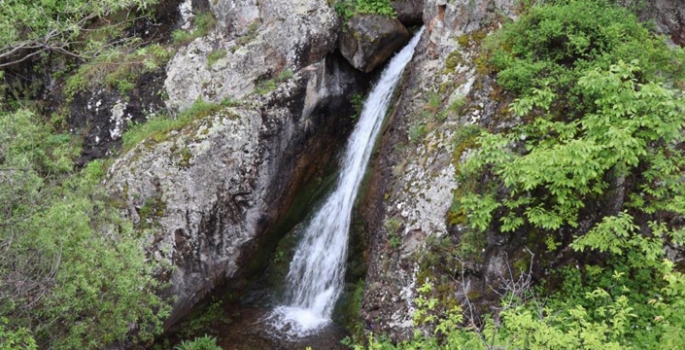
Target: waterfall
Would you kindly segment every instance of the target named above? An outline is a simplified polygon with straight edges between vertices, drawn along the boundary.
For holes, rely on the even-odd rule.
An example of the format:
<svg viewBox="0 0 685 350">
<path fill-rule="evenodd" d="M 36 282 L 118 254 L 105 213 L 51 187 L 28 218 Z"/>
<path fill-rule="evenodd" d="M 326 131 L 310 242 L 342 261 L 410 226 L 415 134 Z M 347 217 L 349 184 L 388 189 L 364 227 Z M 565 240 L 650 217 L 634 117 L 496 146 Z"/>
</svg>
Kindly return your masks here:
<svg viewBox="0 0 685 350">
<path fill-rule="evenodd" d="M 370 156 L 394 91 L 405 67 L 411 59 L 423 30 L 422 28 L 404 48 L 391 59 L 365 102 L 360 117 L 346 146 L 341 169 L 335 188 L 322 205 L 305 226 L 303 237 L 296 249 L 287 278 L 287 304 L 276 308 L 270 317 L 275 327 L 293 336 L 303 336 L 313 332 L 329 323 L 334 306 L 343 288 L 352 208 Z"/>
</svg>

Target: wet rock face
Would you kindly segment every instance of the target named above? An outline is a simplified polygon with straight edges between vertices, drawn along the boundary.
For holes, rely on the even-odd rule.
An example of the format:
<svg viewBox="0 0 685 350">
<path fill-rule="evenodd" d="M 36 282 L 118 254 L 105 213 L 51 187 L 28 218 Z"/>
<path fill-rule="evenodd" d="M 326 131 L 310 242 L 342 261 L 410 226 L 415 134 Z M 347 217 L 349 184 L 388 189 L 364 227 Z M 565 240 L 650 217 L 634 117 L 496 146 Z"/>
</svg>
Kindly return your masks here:
<svg viewBox="0 0 685 350">
<path fill-rule="evenodd" d="M 170 326 L 186 313 L 194 304 L 221 283 L 240 289 L 247 268 L 255 257 L 264 237 L 285 214 L 295 194 L 327 165 L 323 160 L 332 158 L 350 127 L 352 111 L 346 97 L 360 92 L 361 75 L 338 56 L 332 55 L 321 61 L 305 67 L 267 96 L 240 103 L 235 107 L 229 107 L 194 122 L 182 129 L 169 135 L 167 140 L 157 143 L 146 141 L 118 160 L 109 171 L 107 189 L 125 203 L 125 213 L 140 227 L 150 228 L 148 252 L 158 262 L 171 266 L 160 273 L 160 278 L 170 282 L 170 289 L 165 293 L 175 298 L 173 313 L 165 326 Z"/>
<path fill-rule="evenodd" d="M 335 49 L 339 28 L 339 20 L 334 10 L 323 0 L 288 1 L 274 0 L 220 0 L 209 2 L 210 9 L 217 19 L 217 27 L 209 36 L 197 39 L 179 50 L 168 66 L 165 86 L 169 98 L 167 104 L 172 110 L 185 110 L 198 98 L 217 103 L 227 98 L 238 99 L 245 97 L 259 84 L 277 78 L 282 73 L 289 70 L 293 72 L 320 60 Z"/>
<path fill-rule="evenodd" d="M 403 25 L 408 26 L 419 25 L 423 23 L 423 18 L 424 0 L 395 0 L 390 3 L 397 14 L 398 19 Z"/>
<path fill-rule="evenodd" d="M 405 45 L 408 41 L 410 36 L 407 30 L 399 20 L 380 15 L 364 14 L 356 15 L 349 19 L 346 29 L 341 36 L 340 45 L 341 54 L 356 68 L 365 72 L 370 72 L 383 63 L 396 51 Z"/>
</svg>

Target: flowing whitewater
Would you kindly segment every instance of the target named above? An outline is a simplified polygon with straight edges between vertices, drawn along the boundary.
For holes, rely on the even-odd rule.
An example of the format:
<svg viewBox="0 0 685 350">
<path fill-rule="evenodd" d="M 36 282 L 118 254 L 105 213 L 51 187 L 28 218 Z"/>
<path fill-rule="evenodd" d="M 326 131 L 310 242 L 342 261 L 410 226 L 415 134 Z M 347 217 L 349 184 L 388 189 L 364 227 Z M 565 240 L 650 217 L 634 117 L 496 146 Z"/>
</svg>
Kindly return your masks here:
<svg viewBox="0 0 685 350">
<path fill-rule="evenodd" d="M 343 288 L 352 207 L 373 148 L 394 91 L 400 77 L 405 67 L 411 59 L 423 29 L 421 29 L 403 49 L 392 58 L 365 102 L 361 115 L 347 144 L 338 181 L 335 188 L 320 208 L 311 218 L 304 230 L 303 238 L 298 245 L 287 276 L 287 305 L 277 307 L 270 318 L 276 328 L 291 336 L 304 336 L 313 332 L 329 323 L 334 306 Z"/>
</svg>

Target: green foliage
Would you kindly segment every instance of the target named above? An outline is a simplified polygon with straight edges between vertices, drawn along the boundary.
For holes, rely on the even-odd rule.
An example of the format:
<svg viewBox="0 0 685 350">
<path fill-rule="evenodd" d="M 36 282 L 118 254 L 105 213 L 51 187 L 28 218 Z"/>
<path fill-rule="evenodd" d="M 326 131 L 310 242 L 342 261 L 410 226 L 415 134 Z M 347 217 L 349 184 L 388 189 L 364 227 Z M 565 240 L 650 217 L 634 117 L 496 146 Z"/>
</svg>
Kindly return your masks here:
<svg viewBox="0 0 685 350">
<path fill-rule="evenodd" d="M 254 40 L 257 36 L 257 31 L 261 24 L 260 20 L 255 20 L 249 24 L 245 32 L 240 36 L 236 40 L 236 47 L 232 48 L 234 50 Z"/>
<path fill-rule="evenodd" d="M 291 69 L 286 69 L 279 73 L 277 77 L 277 81 L 282 82 L 286 81 L 293 77 L 294 75 L 294 74 Z"/>
<path fill-rule="evenodd" d="M 417 123 L 409 127 L 408 134 L 410 141 L 411 141 L 415 143 L 421 140 L 426 136 L 427 132 L 425 123 Z"/>
<path fill-rule="evenodd" d="M 353 339 L 359 339 L 363 338 L 364 332 L 364 323 L 360 315 L 362 309 L 363 297 L 365 286 L 364 280 L 359 280 L 350 287 L 352 288 L 346 288 L 343 301 L 345 307 L 341 310 L 342 326 L 352 334 L 344 339 L 343 338 L 343 343 L 349 346 L 354 343 Z"/>
<path fill-rule="evenodd" d="M 556 1 L 535 7 L 485 41 L 484 66 L 515 99 L 491 130 L 468 126 L 456 133 L 454 159 L 459 185 L 447 220 L 460 228 L 459 245 L 430 253 L 422 260 L 415 321 L 437 332 L 431 335 L 419 332 L 412 340 L 394 345 L 371 336 L 369 344 L 357 349 L 672 349 L 685 347 L 682 337 L 672 336 L 685 332 L 683 317 L 685 277 L 664 257 L 665 244 L 682 246 L 685 240 L 683 223 L 685 184 L 682 180 L 685 162 L 682 140 L 685 130 L 685 99 L 682 92 L 685 55 L 681 49 L 672 49 L 644 28 L 630 12 L 601 0 Z M 575 268 L 565 268 L 553 273 L 546 288 L 504 298 L 500 311 L 485 317 L 483 327 L 465 329 L 461 312 L 452 316 L 429 282 L 441 283 L 424 270 L 446 265 L 449 258 L 470 255 L 459 246 L 477 247 L 487 230 L 516 235 L 540 235 L 541 247 L 565 254 L 579 265 Z M 449 246 L 448 240 L 437 247 Z M 544 304 L 538 296 L 546 295 Z M 589 261 L 602 262 L 592 266 Z"/>
<path fill-rule="evenodd" d="M 77 0 L 71 1 L 45 0 L 38 4 L 34 1 L 22 0 L 8 0 L 3 2 L 0 22 L 0 67 L 16 64 L 28 58 L 48 53 L 63 54 L 89 59 L 111 44 L 111 39 L 120 37 L 124 28 L 132 21 L 127 18 L 119 21 L 116 15 L 121 11 L 132 10 L 143 10 L 157 3 L 157 0 Z M 113 25 L 93 28 L 92 23 L 105 19 Z"/>
<path fill-rule="evenodd" d="M 277 88 L 278 83 L 282 83 L 293 77 L 294 73 L 289 69 L 287 69 L 280 72 L 276 77 L 271 79 L 263 80 L 257 83 L 255 87 L 254 92 L 260 95 L 266 95 L 271 92 Z"/>
<path fill-rule="evenodd" d="M 228 52 L 224 49 L 217 49 L 219 50 L 214 50 L 208 54 L 207 59 L 208 63 L 208 67 L 211 69 L 214 64 L 220 59 L 226 57 L 227 53 Z"/>
<path fill-rule="evenodd" d="M 628 11 L 602 0 L 579 0 L 575 1 L 557 1 L 550 5 L 536 6 L 518 20 L 510 24 L 487 40 L 485 46 L 489 48 L 490 62 L 497 73 L 498 82 L 512 92 L 527 94 L 534 88 L 541 89 L 548 87 L 554 92 L 569 88 L 590 68 L 607 69 L 620 59 L 626 62 L 640 60 L 645 76 L 652 77 L 659 75 L 666 77 L 682 76 L 684 67 L 673 59 L 682 62 L 683 54 L 679 51 L 669 50 L 661 38 L 655 37 Z M 575 108 L 582 107 L 588 102 L 581 98 L 577 90 L 564 91 L 566 99 L 557 100 L 555 104 Z"/>
<path fill-rule="evenodd" d="M 376 14 L 391 17 L 396 17 L 396 14 L 393 8 L 392 8 L 390 0 L 356 0 L 356 4 L 355 9 L 357 13 Z"/>
<path fill-rule="evenodd" d="M 351 101 L 352 106 L 354 110 L 354 114 L 351 119 L 355 119 L 360 116 L 364 106 L 364 96 L 360 94 L 357 93 L 352 96 Z"/>
<path fill-rule="evenodd" d="M 223 109 L 223 105 L 218 105 L 198 99 L 192 106 L 175 118 L 171 118 L 165 115 L 156 116 L 148 120 L 144 123 L 137 124 L 130 126 L 122 136 L 122 146 L 124 150 L 131 149 L 144 140 L 150 139 L 156 142 L 160 142 L 166 139 L 171 131 L 175 130 L 179 130 L 194 121 L 208 116 L 218 112 Z M 229 101 L 224 101 L 228 104 Z"/>
<path fill-rule="evenodd" d="M 106 50 L 90 61 L 80 66 L 76 72 L 67 79 L 64 92 L 67 97 L 71 98 L 75 93 L 93 89 L 99 85 L 103 85 L 109 88 L 115 88 L 122 94 L 130 92 L 135 85 L 136 79 L 142 74 L 153 71 L 165 65 L 170 57 L 170 52 L 163 46 L 156 44 L 132 49 L 125 47 Z"/>
<path fill-rule="evenodd" d="M 630 176 L 640 180 L 625 207 L 649 215 L 657 212 L 683 214 L 678 205 L 683 189 L 677 179 L 684 159 L 676 146 L 682 134 L 685 102 L 678 92 L 659 81 L 682 78 L 683 53 L 679 50 L 669 50 L 661 40 L 653 37 L 625 10 L 608 5 L 602 1 L 581 0 L 553 5 L 538 6 L 494 37 L 491 62 L 498 73 L 498 82 L 519 96 L 510 108 L 514 115 L 523 119 L 525 123 L 504 132 L 492 133 L 485 131 L 477 138 L 478 150 L 462 168 L 464 175 L 472 177 L 487 171 L 497 179 L 487 184 L 489 189 L 506 188 L 494 197 L 485 190 L 464 195 L 457 201 L 469 218 L 469 228 L 482 232 L 490 226 L 494 213 L 498 211 L 503 231 L 514 231 L 526 225 L 546 230 L 557 230 L 563 227 L 577 228 L 579 216 L 589 203 L 606 197 L 612 181 Z M 635 58 L 631 63 L 625 63 L 624 58 Z"/>
<path fill-rule="evenodd" d="M 188 340 L 184 341 L 174 348 L 176 350 L 221 350 L 223 349 L 216 344 L 216 338 L 206 335 L 196 338 L 191 341 Z"/>
<path fill-rule="evenodd" d="M 151 274 L 155 266 L 146 259 L 143 249 L 144 236 L 134 230 L 130 222 L 121 218 L 100 184 L 104 171 L 104 162 L 91 163 L 79 172 L 73 172 L 73 159 L 80 153 L 68 136 L 56 134 L 33 113 L 24 109 L 0 114 L 0 195 L 3 199 L 0 220 L 0 276 L 3 292 L 0 296 L 0 339 L 22 348 L 83 349 L 96 349 L 129 336 L 130 324 L 142 325 L 136 337 L 147 340 L 161 330 L 162 322 L 168 314 L 168 308 L 154 293 L 160 287 Z"/>
<path fill-rule="evenodd" d="M 384 225 L 389 237 L 388 245 L 391 249 L 395 249 L 401 246 L 402 240 L 399 235 L 399 230 L 402 225 L 401 219 L 397 217 L 393 217 L 386 220 Z"/>
<path fill-rule="evenodd" d="M 185 45 L 197 38 L 205 36 L 216 26 L 216 20 L 210 10 L 195 15 L 192 29 L 189 31 L 182 29 L 177 29 L 172 32 L 172 40 L 175 46 Z"/>
<path fill-rule="evenodd" d="M 220 301 L 214 300 L 202 309 L 198 315 L 181 324 L 179 334 L 184 337 L 188 337 L 201 331 L 214 323 L 219 322 L 225 323 L 227 319 L 222 308 L 222 302 Z"/>
<path fill-rule="evenodd" d="M 524 298 L 504 297 L 497 321 L 487 316 L 481 328 L 463 327 L 465 319 L 464 314 L 458 305 L 436 314 L 440 300 L 430 296 L 434 289 L 433 284 L 425 283 L 417 289 L 419 295 L 415 301 L 414 324 L 418 326 L 432 328 L 432 333 L 416 332 L 412 339 L 396 344 L 371 335 L 366 345 L 357 344 L 354 350 L 390 350 L 447 349 L 451 350 L 510 349 L 612 349 L 678 349 L 685 346 L 685 340 L 680 336 L 683 331 L 683 309 L 685 298 L 685 276 L 673 271 L 671 262 L 660 265 L 664 282 L 656 287 L 643 283 L 652 276 L 648 274 L 639 276 L 636 282 L 621 272 L 603 271 L 599 273 L 589 273 L 590 282 L 586 287 L 580 280 L 580 274 L 567 268 L 566 293 L 555 295 L 544 302 L 532 294 Z"/>
<path fill-rule="evenodd" d="M 339 16 L 346 22 L 348 19 L 357 14 L 376 14 L 391 17 L 397 17 L 395 10 L 392 8 L 390 0 L 339 0 L 335 3 L 334 7 Z"/>
<path fill-rule="evenodd" d="M 257 94 L 261 95 L 265 95 L 276 89 L 277 85 L 276 81 L 273 79 L 269 79 L 260 82 L 256 85 L 254 90 Z"/>
<path fill-rule="evenodd" d="M 27 328 L 21 327 L 13 330 L 7 328 L 9 324 L 9 320 L 5 317 L 0 317 L 0 347 L 4 350 L 37 350 L 37 345 L 31 333 Z"/>
</svg>

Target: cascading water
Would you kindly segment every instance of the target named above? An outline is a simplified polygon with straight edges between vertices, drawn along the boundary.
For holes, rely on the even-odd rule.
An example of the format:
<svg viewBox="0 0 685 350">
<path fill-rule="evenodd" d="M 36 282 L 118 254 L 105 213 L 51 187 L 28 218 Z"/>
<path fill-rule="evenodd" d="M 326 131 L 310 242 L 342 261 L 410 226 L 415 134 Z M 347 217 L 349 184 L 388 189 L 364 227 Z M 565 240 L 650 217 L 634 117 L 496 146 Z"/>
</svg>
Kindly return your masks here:
<svg viewBox="0 0 685 350">
<path fill-rule="evenodd" d="M 341 172 L 336 187 L 305 227 L 303 237 L 298 245 L 287 276 L 288 305 L 280 306 L 275 309 L 270 317 L 275 327 L 292 336 L 302 336 L 307 335 L 329 323 L 334 306 L 343 288 L 352 207 L 378 134 L 395 88 L 404 69 L 410 60 L 423 30 L 422 28 L 405 47 L 392 58 L 365 102 L 361 115 L 346 147 Z"/>
</svg>

